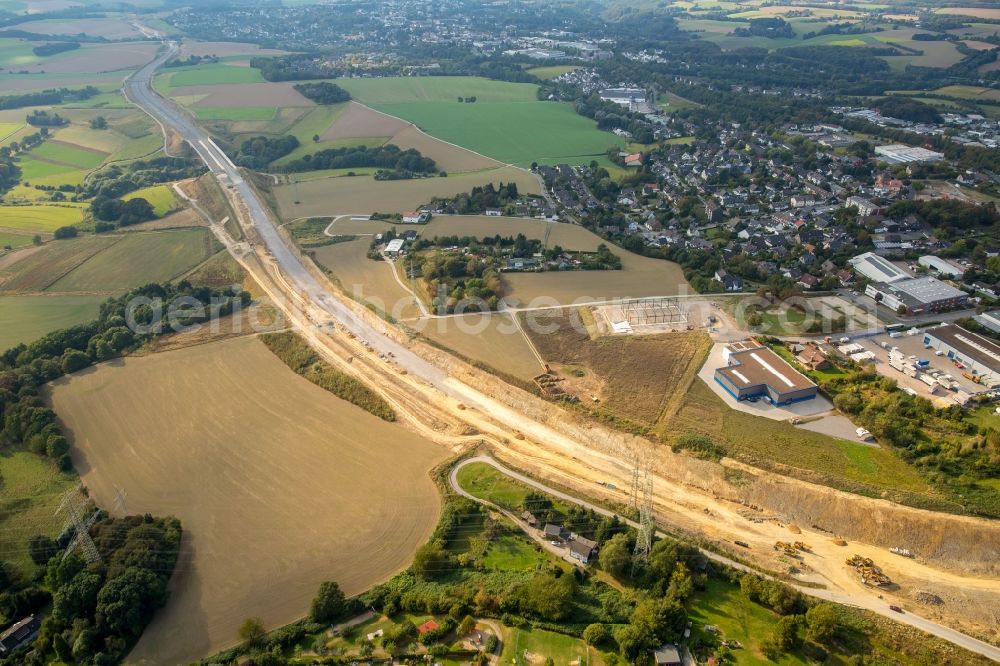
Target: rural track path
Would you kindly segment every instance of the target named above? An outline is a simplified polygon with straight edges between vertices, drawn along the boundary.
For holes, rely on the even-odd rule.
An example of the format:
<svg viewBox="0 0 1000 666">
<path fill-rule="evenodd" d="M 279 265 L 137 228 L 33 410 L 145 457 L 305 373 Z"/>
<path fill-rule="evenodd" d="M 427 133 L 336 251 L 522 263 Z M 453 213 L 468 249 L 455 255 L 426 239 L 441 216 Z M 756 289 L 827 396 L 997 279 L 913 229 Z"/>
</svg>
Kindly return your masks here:
<svg viewBox="0 0 1000 666">
<path fill-rule="evenodd" d="M 1000 648 L 989 644 L 909 612 L 901 614 L 890 610 L 886 604 L 827 589 L 816 588 L 787 583 L 801 593 L 816 598 L 871 611 L 916 628 L 999 662 L 1000 658 Z M 478 455 L 460 461 L 449 471 L 449 484 L 456 493 L 475 502 L 494 508 L 511 517 L 512 513 L 490 502 L 477 497 L 462 488 L 458 481 L 457 475 L 462 468 L 471 464 L 486 464 L 508 477 L 561 500 L 573 503 L 607 517 L 617 516 L 619 520 L 636 529 L 641 528 L 637 522 L 607 509 L 602 506 L 551 487 L 524 474 L 509 469 L 490 456 Z M 751 567 L 704 548 L 699 548 L 702 555 L 709 559 L 734 569 L 772 579 L 774 578 Z M 655 530 L 656 537 L 670 537 L 664 531 Z M 514 521 L 527 531 L 527 526 L 515 516 Z"/>
<path fill-rule="evenodd" d="M 430 351 L 419 353 L 391 326 L 359 305 L 340 297 L 283 236 L 264 199 L 192 116 L 154 91 L 150 82 L 159 67 L 178 52 L 178 44 L 169 41 L 153 60 L 127 79 L 124 85 L 127 98 L 187 142 L 216 177 L 245 229 L 253 234 L 247 242 L 226 245 L 310 344 L 334 365 L 372 385 L 378 393 L 387 399 L 404 422 L 433 440 L 458 446 L 462 439 L 496 440 L 504 450 L 520 452 L 525 459 L 564 475 L 571 459 L 578 473 L 572 478 L 583 487 L 587 473 L 621 477 L 628 469 L 628 453 L 612 447 L 588 447 L 553 422 L 528 414 L 525 408 L 493 395 L 449 374 L 447 364 L 439 363 Z M 896 616 L 870 592 L 842 577 L 828 579 L 840 592 L 826 592 L 829 599 L 870 609 L 898 621 L 903 621 L 1000 662 L 1000 649 L 914 615 Z M 711 495 L 693 498 L 691 489 L 658 475 L 662 490 L 658 490 L 661 515 L 674 515 L 710 533 L 719 529 L 706 519 L 693 518 L 692 500 L 728 511 L 728 504 L 713 503 Z M 939 577 L 954 585 L 966 585 L 992 591 L 995 581 L 914 565 L 913 571 L 927 581 Z M 443 435 L 439 427 L 450 423 L 476 429 L 467 437 Z M 767 534 L 755 533 L 752 526 L 729 524 L 726 532 L 761 540 Z M 509 441 L 512 432 L 520 433 L 520 442 Z M 213 227 L 218 235 L 224 235 L 222 228 Z M 375 359 L 392 358 L 391 364 Z M 344 349 L 353 355 L 345 360 Z"/>
</svg>

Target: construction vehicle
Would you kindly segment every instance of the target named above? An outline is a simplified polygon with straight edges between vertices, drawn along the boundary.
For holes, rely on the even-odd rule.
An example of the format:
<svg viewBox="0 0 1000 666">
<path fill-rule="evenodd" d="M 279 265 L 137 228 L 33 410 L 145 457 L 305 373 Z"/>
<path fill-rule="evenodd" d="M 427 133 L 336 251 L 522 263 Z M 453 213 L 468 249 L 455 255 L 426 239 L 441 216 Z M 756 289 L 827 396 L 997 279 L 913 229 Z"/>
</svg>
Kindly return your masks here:
<svg viewBox="0 0 1000 666">
<path fill-rule="evenodd" d="M 805 552 L 811 552 L 811 546 L 805 543 L 800 541 L 796 541 L 793 545 L 797 550 Z"/>
<path fill-rule="evenodd" d="M 744 548 L 750 549 L 748 548 L 750 548 L 749 544 L 743 541 L 737 541 L 734 541 L 735 544 Z"/>
<path fill-rule="evenodd" d="M 891 584 L 891 579 L 883 572 L 881 568 L 874 564 L 872 559 L 855 554 L 845 562 L 850 566 L 854 568 L 860 575 L 862 583 L 869 586 L 886 586 Z"/>
<path fill-rule="evenodd" d="M 897 547 L 892 547 L 888 550 L 894 554 L 909 558 L 913 558 L 914 556 L 913 552 L 909 549 Z"/>
<path fill-rule="evenodd" d="M 968 372 L 963 372 L 962 375 L 966 379 L 975 383 L 979 383 L 979 377 Z"/>
<path fill-rule="evenodd" d="M 776 541 L 774 548 L 775 550 L 783 552 L 787 556 L 795 558 L 799 558 L 800 557 L 799 553 L 791 543 L 780 541 Z"/>
</svg>

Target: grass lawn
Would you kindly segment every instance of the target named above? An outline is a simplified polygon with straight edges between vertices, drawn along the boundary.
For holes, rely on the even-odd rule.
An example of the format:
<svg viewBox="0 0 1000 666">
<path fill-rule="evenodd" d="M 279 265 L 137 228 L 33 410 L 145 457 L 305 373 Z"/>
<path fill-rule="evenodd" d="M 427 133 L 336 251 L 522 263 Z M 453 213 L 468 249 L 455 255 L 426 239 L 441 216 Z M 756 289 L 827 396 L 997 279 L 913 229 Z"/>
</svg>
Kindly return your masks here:
<svg viewBox="0 0 1000 666">
<path fill-rule="evenodd" d="M 350 92 L 353 97 L 367 105 L 421 102 L 449 102 L 457 105 L 457 98 L 477 97 L 477 103 L 508 102 L 525 102 L 537 100 L 537 85 L 496 81 L 479 77 L 457 76 L 437 77 L 399 77 L 339 79 L 335 82 Z"/>
<path fill-rule="evenodd" d="M 502 536 L 491 542 L 483 559 L 484 566 L 489 569 L 523 571 L 534 571 L 540 563 L 544 562 L 547 558 L 535 545 L 520 537 L 512 536 Z"/>
<path fill-rule="evenodd" d="M 264 121 L 272 119 L 278 110 L 274 107 L 249 106 L 247 107 L 192 107 L 191 109 L 199 120 L 257 121 Z"/>
<path fill-rule="evenodd" d="M 668 91 L 661 94 L 658 98 L 657 102 L 661 109 L 667 112 L 677 111 L 692 108 L 696 108 L 700 106 L 698 103 L 688 100 Z"/>
<path fill-rule="evenodd" d="M 51 285 L 47 290 L 53 292 L 116 292 L 154 282 L 169 281 L 189 271 L 210 257 L 216 251 L 206 229 L 187 229 L 176 231 L 131 233 L 108 249 L 98 253 Z"/>
<path fill-rule="evenodd" d="M 605 159 L 608 148 L 625 146 L 623 141 L 612 134 L 598 130 L 594 122 L 577 114 L 570 104 L 551 102 L 504 102 L 467 104 L 428 101 L 405 103 L 379 103 L 377 109 L 412 122 L 433 136 L 459 145 L 506 163 L 527 166 L 534 161 L 546 164 L 568 163 L 585 164 L 595 159 Z"/>
<path fill-rule="evenodd" d="M 144 198 L 153 206 L 154 212 L 158 217 L 162 217 L 180 208 L 178 200 L 172 188 L 168 185 L 157 185 L 138 190 L 122 197 L 123 200 L 130 200 L 134 198 Z"/>
<path fill-rule="evenodd" d="M 106 298 L 100 296 L 69 295 L 48 296 L 13 296 L 0 296 L 0 321 L 5 322 L 0 329 L 0 350 L 5 350 L 17 344 L 30 342 L 54 330 L 96 319 L 100 303 Z"/>
<path fill-rule="evenodd" d="M 32 234 L 19 234 L 0 232 L 0 249 L 8 247 L 14 249 L 28 245 L 32 243 Z"/>
<path fill-rule="evenodd" d="M 17 571 L 29 579 L 34 575 L 36 569 L 27 552 L 27 542 L 35 534 L 45 534 L 54 537 L 59 533 L 64 517 L 54 515 L 61 500 L 61 495 L 78 483 L 78 479 L 73 475 L 59 472 L 52 461 L 27 451 L 17 450 L 5 450 L 0 456 L 0 509 L 0 558 L 12 564 Z"/>
<path fill-rule="evenodd" d="M 730 457 L 769 469 L 779 468 L 812 481 L 871 496 L 886 491 L 889 498 L 913 503 L 914 496 L 919 496 L 922 503 L 944 503 L 944 499 L 934 493 L 924 478 L 889 449 L 865 446 L 796 427 L 787 422 L 772 420 L 729 408 L 703 381 L 696 380 L 690 388 L 678 413 L 668 425 L 675 433 L 694 432 L 707 436 L 724 448 Z"/>
<path fill-rule="evenodd" d="M 72 225 L 80 222 L 83 218 L 83 209 L 75 205 L 46 205 L 40 204 L 24 206 L 0 206 L 0 228 L 20 230 L 31 232 L 50 232 L 62 226 Z"/>
<path fill-rule="evenodd" d="M 554 663 L 562 665 L 575 664 L 582 666 L 599 666 L 603 663 L 597 651 L 592 649 L 583 640 L 562 634 L 538 629 L 527 630 L 503 627 L 503 648 L 499 664 L 528 664 L 541 663 L 545 657 L 551 657 Z"/>
<path fill-rule="evenodd" d="M 5 68 L 28 64 L 38 61 L 39 57 L 34 54 L 32 50 L 34 45 L 30 42 L 19 39 L 5 39 L 0 39 L 0 67 Z"/>
<path fill-rule="evenodd" d="M 73 172 L 81 171 L 76 167 L 62 163 L 58 163 L 37 159 L 30 154 L 18 158 L 16 161 L 21 171 L 21 177 L 23 181 L 34 184 L 41 179 L 46 179 L 52 177 L 61 177 Z"/>
<path fill-rule="evenodd" d="M 248 67 L 242 67 L 223 64 L 210 64 L 169 70 L 164 83 L 168 88 L 184 86 L 211 85 L 219 85 L 239 83 L 255 83 L 264 81 L 259 70 Z"/>
<path fill-rule="evenodd" d="M 738 666 L 752 666 L 776 663 L 781 664 L 808 664 L 799 655 L 784 655 L 776 662 L 769 661 L 761 652 L 761 645 L 771 634 L 779 616 L 771 611 L 750 601 L 742 594 L 737 586 L 709 577 L 706 589 L 695 596 L 689 615 L 692 622 L 692 641 L 712 636 L 703 630 L 706 625 L 717 626 L 723 639 L 739 641 L 745 647 L 731 651 L 733 662 Z"/>
<path fill-rule="evenodd" d="M 475 496 L 505 507 L 514 508 L 522 506 L 525 499 L 530 492 L 529 488 L 507 477 L 491 466 L 483 463 L 474 463 L 465 466 L 459 470 L 457 477 L 458 482 L 461 487 Z"/>
<path fill-rule="evenodd" d="M 526 71 L 540 79 L 547 80 L 552 79 L 580 68 L 574 65 L 563 65 L 561 66 L 547 66 L 530 68 Z"/>
<path fill-rule="evenodd" d="M 9 137 L 20 130 L 24 127 L 24 123 L 0 123 L 0 141 L 6 140 Z"/>
<path fill-rule="evenodd" d="M 31 151 L 31 155 L 37 158 L 68 165 L 80 169 L 93 169 L 100 165 L 107 156 L 107 153 L 84 148 L 74 144 L 56 140 L 48 140 L 43 142 Z"/>
</svg>

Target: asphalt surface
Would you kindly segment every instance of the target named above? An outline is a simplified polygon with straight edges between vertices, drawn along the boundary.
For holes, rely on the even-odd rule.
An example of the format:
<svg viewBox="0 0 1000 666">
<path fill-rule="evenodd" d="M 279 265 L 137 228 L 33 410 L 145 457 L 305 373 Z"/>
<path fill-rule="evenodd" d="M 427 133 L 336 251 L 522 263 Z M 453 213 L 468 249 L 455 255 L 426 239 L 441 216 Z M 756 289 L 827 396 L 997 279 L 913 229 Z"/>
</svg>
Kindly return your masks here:
<svg viewBox="0 0 1000 666">
<path fill-rule="evenodd" d="M 155 59 L 124 81 L 123 90 L 127 98 L 151 116 L 163 127 L 168 127 L 186 140 L 224 187 L 229 188 L 245 206 L 248 216 L 284 278 L 298 295 L 325 314 L 340 327 L 368 343 L 376 352 L 393 355 L 398 365 L 448 396 L 493 414 L 496 418 L 513 423 L 524 417 L 504 408 L 469 386 L 449 378 L 446 373 L 381 333 L 363 320 L 326 290 L 282 239 L 267 206 L 228 157 L 188 113 L 153 90 L 152 80 L 158 68 L 179 52 L 177 42 L 167 42 Z M 1000 662 L 1000 649 L 910 613 L 898 614 L 873 601 L 826 590 L 800 588 L 803 593 L 844 604 L 863 607 L 927 632 Z M 496 466 L 514 479 L 609 516 L 605 509 L 546 487 L 530 478 L 502 468 L 489 457 L 482 461 Z M 707 557 L 742 570 L 754 571 L 748 567 L 711 552 L 703 551 Z M 557 445 L 563 438 L 550 430 Z"/>
</svg>

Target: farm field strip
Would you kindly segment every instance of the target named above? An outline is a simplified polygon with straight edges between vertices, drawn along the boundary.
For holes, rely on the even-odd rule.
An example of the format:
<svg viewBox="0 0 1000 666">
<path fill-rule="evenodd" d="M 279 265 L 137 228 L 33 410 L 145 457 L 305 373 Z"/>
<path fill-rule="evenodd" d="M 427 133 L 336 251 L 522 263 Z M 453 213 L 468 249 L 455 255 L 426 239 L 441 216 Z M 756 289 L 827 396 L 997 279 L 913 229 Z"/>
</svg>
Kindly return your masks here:
<svg viewBox="0 0 1000 666">
<path fill-rule="evenodd" d="M 0 352 L 20 343 L 28 343 L 54 330 L 86 322 L 97 317 L 100 303 L 105 300 L 105 296 L 79 295 L 9 295 L 0 297 L 0 321 L 4 322 L 0 329 Z"/>
<path fill-rule="evenodd" d="M 52 205 L 42 204 L 20 206 L 0 206 L 0 228 L 30 232 L 51 232 L 60 227 L 79 223 L 83 218 L 83 205 L 71 204 Z"/>
</svg>

